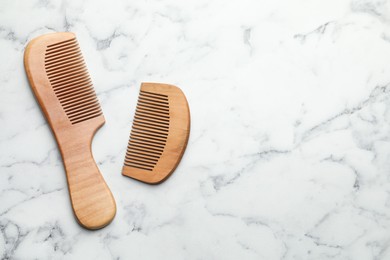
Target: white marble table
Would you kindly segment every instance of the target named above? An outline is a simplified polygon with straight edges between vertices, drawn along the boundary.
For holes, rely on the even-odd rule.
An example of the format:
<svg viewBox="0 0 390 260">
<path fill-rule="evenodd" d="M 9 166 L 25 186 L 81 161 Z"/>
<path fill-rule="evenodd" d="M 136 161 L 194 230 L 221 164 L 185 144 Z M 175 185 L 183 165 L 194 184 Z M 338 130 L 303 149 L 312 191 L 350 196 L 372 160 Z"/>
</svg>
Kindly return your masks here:
<svg viewBox="0 0 390 260">
<path fill-rule="evenodd" d="M 306 0 L 174 1 L 98 1 L 0 0 L 0 259 L 386 259 L 390 258 L 390 1 L 376 0 Z M 27 42 L 38 35 L 57 31 L 72 31 L 77 35 L 107 121 L 94 138 L 93 153 L 101 171 L 116 199 L 118 210 L 115 220 L 104 229 L 92 232 L 79 227 L 72 214 L 64 171 L 55 141 L 28 84 L 23 67 L 23 53 Z M 187 96 L 192 114 L 191 136 L 184 158 L 175 173 L 161 185 L 149 186 L 122 176 L 121 169 L 140 84 L 145 81 L 167 83 L 180 86 Z"/>
</svg>

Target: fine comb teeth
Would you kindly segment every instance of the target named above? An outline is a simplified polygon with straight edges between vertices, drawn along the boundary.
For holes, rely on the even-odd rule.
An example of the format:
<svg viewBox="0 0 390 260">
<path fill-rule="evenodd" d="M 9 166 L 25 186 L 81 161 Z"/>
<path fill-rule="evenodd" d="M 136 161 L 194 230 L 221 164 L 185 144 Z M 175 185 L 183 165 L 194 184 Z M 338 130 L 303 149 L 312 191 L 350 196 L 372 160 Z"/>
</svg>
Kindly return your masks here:
<svg viewBox="0 0 390 260">
<path fill-rule="evenodd" d="M 76 38 L 74 38 L 61 42 L 48 45 L 45 54 L 45 70 L 54 92 L 63 108 L 68 118 L 73 125 L 89 119 L 102 115 L 102 112 L 98 101 L 86 66 L 84 61 Z"/>
<path fill-rule="evenodd" d="M 172 85 L 152 83 L 143 83 L 140 91 L 132 128 L 122 171 L 123 175 L 148 183 L 153 184 L 159 183 L 165 180 L 174 170 L 180 161 L 186 147 L 189 135 L 190 127 L 190 115 L 187 101 L 182 91 L 178 88 Z"/>
<path fill-rule="evenodd" d="M 141 89 L 139 96 L 137 107 L 133 123 L 133 127 L 130 140 L 129 140 L 127 156 L 126 155 L 125 164 L 129 166 L 149 171 L 152 171 L 160 158 L 167 141 L 169 126 L 169 109 L 168 96 L 166 95 L 143 91 Z"/>
<path fill-rule="evenodd" d="M 32 40 L 27 46 L 25 50 L 24 60 L 26 72 L 32 89 L 52 129 L 61 153 L 66 172 L 68 187 L 73 210 L 77 220 L 81 225 L 89 229 L 99 229 L 110 223 L 116 214 L 116 207 L 114 199 L 100 172 L 92 156 L 91 143 L 95 132 L 103 125 L 105 121 L 77 41 L 73 33 L 65 33 L 55 33 L 43 35 Z"/>
</svg>

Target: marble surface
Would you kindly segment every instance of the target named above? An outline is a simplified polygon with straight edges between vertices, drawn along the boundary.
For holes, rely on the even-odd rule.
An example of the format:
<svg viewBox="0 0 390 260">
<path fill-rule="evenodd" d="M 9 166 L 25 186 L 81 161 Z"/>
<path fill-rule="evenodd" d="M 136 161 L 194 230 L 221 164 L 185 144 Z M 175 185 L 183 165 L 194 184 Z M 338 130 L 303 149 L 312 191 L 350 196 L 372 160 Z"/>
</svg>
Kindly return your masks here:
<svg viewBox="0 0 390 260">
<path fill-rule="evenodd" d="M 304 0 L 176 1 L 118 1 L 36 0 L 30 1 L 0 0 L 0 259 L 390 259 L 390 0 Z M 72 31 L 77 35 L 107 122 L 94 137 L 93 153 L 101 171 L 116 199 L 118 210 L 115 220 L 104 229 L 92 232 L 79 227 L 73 216 L 68 195 L 64 170 L 55 141 L 28 84 L 23 67 L 23 52 L 28 41 L 39 35 L 57 31 Z M 187 96 L 192 114 L 192 127 L 188 147 L 182 161 L 174 174 L 160 186 L 149 186 L 120 175 L 140 82 L 160 82 L 180 86 Z"/>
</svg>

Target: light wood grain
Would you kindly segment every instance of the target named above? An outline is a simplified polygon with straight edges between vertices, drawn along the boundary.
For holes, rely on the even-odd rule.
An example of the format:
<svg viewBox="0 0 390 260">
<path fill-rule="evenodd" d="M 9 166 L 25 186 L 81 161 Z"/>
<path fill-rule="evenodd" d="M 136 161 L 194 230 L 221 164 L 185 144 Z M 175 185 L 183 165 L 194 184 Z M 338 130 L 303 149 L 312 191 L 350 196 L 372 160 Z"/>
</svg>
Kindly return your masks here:
<svg viewBox="0 0 390 260">
<path fill-rule="evenodd" d="M 124 165 L 122 170 L 122 174 L 146 183 L 155 184 L 162 182 L 171 175 L 179 163 L 185 150 L 188 141 L 190 130 L 190 114 L 187 101 L 183 93 L 179 88 L 172 85 L 155 83 L 143 83 L 141 88 L 126 155 Z"/>
<path fill-rule="evenodd" d="M 32 40 L 26 48 L 24 58 L 25 69 L 32 89 L 50 125 L 58 144 L 66 171 L 69 193 L 74 213 L 79 223 L 87 229 L 99 229 L 110 223 L 116 214 L 116 205 L 112 194 L 99 171 L 93 158 L 91 150 L 91 142 L 96 131 L 104 124 L 105 120 L 101 110 L 75 36 L 73 33 L 54 33 L 41 36 Z"/>
</svg>

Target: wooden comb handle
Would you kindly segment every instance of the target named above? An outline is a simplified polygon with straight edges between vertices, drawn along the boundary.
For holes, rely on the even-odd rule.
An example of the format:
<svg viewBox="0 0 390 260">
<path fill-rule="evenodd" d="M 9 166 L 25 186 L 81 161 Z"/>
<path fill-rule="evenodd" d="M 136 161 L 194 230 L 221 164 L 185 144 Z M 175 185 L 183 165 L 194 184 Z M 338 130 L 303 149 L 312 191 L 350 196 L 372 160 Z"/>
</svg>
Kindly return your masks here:
<svg viewBox="0 0 390 260">
<path fill-rule="evenodd" d="M 91 143 L 94 132 L 91 136 L 86 130 L 83 136 L 83 140 L 80 140 L 80 132 L 83 129 L 78 129 L 77 138 L 72 138 L 72 131 L 67 131 L 62 137 L 58 139 L 66 171 L 69 192 L 73 209 L 79 223 L 86 228 L 91 229 L 98 229 L 103 227 L 110 223 L 114 217 L 116 212 L 116 205 L 111 192 L 103 178 L 93 158 L 91 150 Z"/>
</svg>

